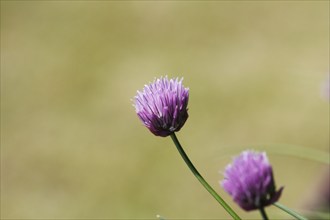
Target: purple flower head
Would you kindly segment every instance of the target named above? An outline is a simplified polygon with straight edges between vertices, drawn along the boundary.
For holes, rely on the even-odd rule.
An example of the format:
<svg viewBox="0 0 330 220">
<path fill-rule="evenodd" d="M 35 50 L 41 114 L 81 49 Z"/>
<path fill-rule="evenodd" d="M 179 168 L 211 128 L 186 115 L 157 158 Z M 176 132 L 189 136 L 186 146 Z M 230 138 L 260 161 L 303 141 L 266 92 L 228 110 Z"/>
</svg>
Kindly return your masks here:
<svg viewBox="0 0 330 220">
<path fill-rule="evenodd" d="M 277 201 L 281 194 L 283 187 L 276 191 L 271 164 L 269 164 L 266 152 L 260 153 L 248 150 L 242 152 L 239 156 L 235 157 L 232 164 L 227 165 L 224 175 L 224 179 L 221 184 L 225 191 L 231 195 L 236 203 L 244 210 L 248 211 L 267 206 Z"/>
<path fill-rule="evenodd" d="M 148 85 L 145 85 L 142 92 L 138 91 L 135 97 L 135 108 L 137 114 L 145 126 L 155 135 L 165 137 L 175 132 L 180 130 L 185 123 L 188 117 L 187 107 L 189 96 L 189 89 L 184 87 L 182 84 L 183 79 L 179 80 L 178 78 L 169 79 L 166 77 L 161 77 L 160 79 L 156 79 Z"/>
</svg>

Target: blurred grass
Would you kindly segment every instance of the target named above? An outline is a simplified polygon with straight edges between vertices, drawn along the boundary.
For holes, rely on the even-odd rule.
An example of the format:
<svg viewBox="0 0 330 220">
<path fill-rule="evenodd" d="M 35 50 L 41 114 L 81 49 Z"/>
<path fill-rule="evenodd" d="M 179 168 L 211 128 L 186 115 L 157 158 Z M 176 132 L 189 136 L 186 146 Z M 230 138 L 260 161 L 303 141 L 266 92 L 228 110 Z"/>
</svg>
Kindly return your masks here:
<svg viewBox="0 0 330 220">
<path fill-rule="evenodd" d="M 222 175 L 218 174 L 239 150 L 257 143 L 276 143 L 302 146 L 329 153 L 329 103 L 320 97 L 320 86 L 329 70 L 329 1 L 237 1 L 233 2 L 171 1 L 152 2 L 148 1 L 1 1 L 1 218 L 31 219 L 62 218 L 154 218 L 158 214 L 171 218 L 200 219 L 210 218 L 225 219 L 229 217 L 223 210 L 199 184 L 184 165 L 170 140 L 152 136 L 141 124 L 136 116 L 130 100 L 142 86 L 160 75 L 183 76 L 185 86 L 190 87 L 189 119 L 178 136 L 191 159 L 210 184 L 217 188 Z M 306 196 L 322 173 L 324 164 L 298 158 L 269 153 L 274 167 L 277 186 L 286 185 L 280 202 L 291 208 L 302 209 Z M 218 191 L 245 219 L 260 218 L 257 212 L 246 213 L 240 210 L 219 187 Z M 268 211 L 273 218 L 284 219 L 289 217 L 271 206 Z M 266 146 L 259 146 L 259 150 L 267 150 Z"/>
</svg>

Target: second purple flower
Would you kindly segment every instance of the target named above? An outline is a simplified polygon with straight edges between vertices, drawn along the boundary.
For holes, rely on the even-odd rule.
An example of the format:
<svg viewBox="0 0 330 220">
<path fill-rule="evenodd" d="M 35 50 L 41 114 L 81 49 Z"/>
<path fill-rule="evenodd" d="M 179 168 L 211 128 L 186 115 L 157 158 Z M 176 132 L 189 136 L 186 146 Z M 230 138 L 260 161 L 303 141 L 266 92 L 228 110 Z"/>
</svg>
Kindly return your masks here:
<svg viewBox="0 0 330 220">
<path fill-rule="evenodd" d="M 233 163 L 228 165 L 225 170 L 224 179 L 221 183 L 222 187 L 231 195 L 236 203 L 243 209 L 247 211 L 252 210 L 259 209 L 274 203 L 278 200 L 281 194 L 283 187 L 276 191 L 272 168 L 265 153 L 260 153 L 248 150 L 243 152 L 233 160 Z"/>
</svg>

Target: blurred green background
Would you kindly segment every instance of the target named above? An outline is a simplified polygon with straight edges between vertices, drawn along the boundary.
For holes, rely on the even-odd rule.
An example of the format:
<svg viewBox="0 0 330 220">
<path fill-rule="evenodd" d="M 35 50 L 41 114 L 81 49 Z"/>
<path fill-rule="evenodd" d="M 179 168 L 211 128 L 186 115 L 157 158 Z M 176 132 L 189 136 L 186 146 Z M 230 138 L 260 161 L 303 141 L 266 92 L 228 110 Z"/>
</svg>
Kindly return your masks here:
<svg viewBox="0 0 330 220">
<path fill-rule="evenodd" d="M 184 85 L 190 88 L 189 119 L 178 135 L 187 153 L 205 178 L 244 219 L 260 218 L 258 212 L 243 212 L 219 186 L 224 168 L 234 155 L 247 148 L 266 150 L 273 165 L 277 186 L 286 186 L 280 202 L 299 211 L 304 211 L 306 200 L 311 196 L 327 165 L 300 157 L 287 155 L 285 149 L 295 146 L 321 151 L 326 158 L 329 153 L 329 103 L 320 95 L 321 85 L 329 71 L 329 1 L 156 1 L 1 1 L 1 217 L 21 219 L 99 218 L 116 219 L 156 219 L 157 214 L 170 218 L 201 219 L 228 219 L 228 215 L 205 190 L 190 172 L 180 157 L 170 139 L 153 136 L 138 120 L 131 100 L 144 85 L 159 76 L 184 77 Z M 274 219 L 289 219 L 287 215 L 274 207 L 268 207 L 268 214 Z M 296 154 L 305 154 L 297 150 Z"/>
</svg>

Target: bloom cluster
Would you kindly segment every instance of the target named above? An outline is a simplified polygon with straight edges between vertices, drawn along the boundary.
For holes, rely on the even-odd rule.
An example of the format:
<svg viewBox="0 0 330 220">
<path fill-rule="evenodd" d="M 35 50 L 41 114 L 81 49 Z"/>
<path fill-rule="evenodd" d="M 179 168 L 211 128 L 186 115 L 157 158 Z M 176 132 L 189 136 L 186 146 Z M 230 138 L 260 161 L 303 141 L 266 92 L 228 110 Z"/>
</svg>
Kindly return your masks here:
<svg viewBox="0 0 330 220">
<path fill-rule="evenodd" d="M 261 153 L 247 150 L 243 152 L 233 160 L 233 163 L 228 165 L 225 170 L 224 179 L 221 183 L 222 187 L 231 195 L 236 203 L 244 210 L 248 211 L 267 206 L 277 201 L 281 194 L 283 188 L 280 188 L 280 190 L 276 191 L 272 168 L 269 162 L 265 152 Z"/>
<path fill-rule="evenodd" d="M 140 119 L 151 132 L 157 136 L 166 137 L 172 133 L 180 130 L 185 123 L 188 117 L 187 107 L 189 98 L 189 89 L 184 87 L 182 84 L 183 79 L 179 80 L 178 78 L 169 80 L 167 77 L 163 77 L 145 86 L 142 92 L 138 91 L 135 97 L 135 106 L 136 112 Z"/>
</svg>

